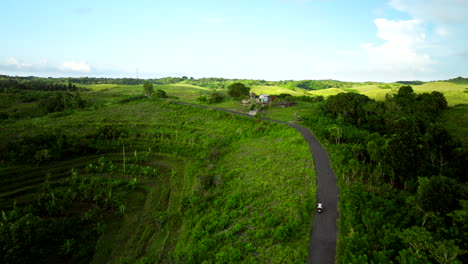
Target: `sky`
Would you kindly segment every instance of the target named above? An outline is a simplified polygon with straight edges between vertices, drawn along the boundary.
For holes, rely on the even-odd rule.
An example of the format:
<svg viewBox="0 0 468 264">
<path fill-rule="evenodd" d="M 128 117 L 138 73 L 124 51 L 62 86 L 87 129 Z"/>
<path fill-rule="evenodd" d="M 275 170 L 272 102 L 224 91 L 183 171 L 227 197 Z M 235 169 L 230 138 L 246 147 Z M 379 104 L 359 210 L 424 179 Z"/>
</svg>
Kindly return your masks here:
<svg viewBox="0 0 468 264">
<path fill-rule="evenodd" d="M 1 0 L 0 11 L 0 74 L 16 76 L 69 77 L 104 77 L 153 78 L 185 76 L 197 78 L 210 77 L 247 79 L 280 80 L 330 79 L 346 81 L 384 81 L 419 80 L 426 81 L 468 76 L 468 0 L 370 0 L 366 1 L 334 0 L 136 0 L 129 1 L 116 0 Z"/>
</svg>

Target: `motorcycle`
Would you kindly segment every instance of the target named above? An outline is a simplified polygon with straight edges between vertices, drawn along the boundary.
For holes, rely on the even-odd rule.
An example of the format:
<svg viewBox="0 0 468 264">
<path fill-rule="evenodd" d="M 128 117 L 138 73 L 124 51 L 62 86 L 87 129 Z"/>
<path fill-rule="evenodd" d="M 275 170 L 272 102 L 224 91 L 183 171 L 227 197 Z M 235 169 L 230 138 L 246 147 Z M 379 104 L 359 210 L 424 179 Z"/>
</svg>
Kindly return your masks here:
<svg viewBox="0 0 468 264">
<path fill-rule="evenodd" d="M 322 203 L 318 203 L 317 209 L 318 213 L 320 213 L 324 210 L 323 209 Z"/>
</svg>

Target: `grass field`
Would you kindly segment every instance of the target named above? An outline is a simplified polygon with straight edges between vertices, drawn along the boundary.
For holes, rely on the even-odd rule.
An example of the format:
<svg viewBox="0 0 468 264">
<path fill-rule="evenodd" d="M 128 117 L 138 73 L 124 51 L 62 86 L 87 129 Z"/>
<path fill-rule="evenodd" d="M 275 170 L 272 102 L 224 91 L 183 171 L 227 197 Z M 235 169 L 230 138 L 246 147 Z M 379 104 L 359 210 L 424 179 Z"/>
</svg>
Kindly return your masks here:
<svg viewBox="0 0 468 264">
<path fill-rule="evenodd" d="M 431 82 L 421 85 L 416 85 L 412 86 L 416 93 L 428 92 L 437 91 L 443 93 L 447 100 L 449 106 L 454 106 L 460 104 L 468 104 L 468 85 L 461 85 L 452 83 L 444 82 Z"/>
<path fill-rule="evenodd" d="M 154 88 L 156 90 L 160 89 L 166 91 L 169 96 L 175 96 L 185 101 L 195 101 L 200 95 L 209 93 L 213 90 L 212 89 L 203 87 L 195 86 L 187 84 L 178 84 L 174 85 L 155 85 Z"/>
<path fill-rule="evenodd" d="M 29 169 L 21 170 L 6 166 L 0 171 L 2 182 L 1 205 L 9 209 L 13 200 L 19 201 L 18 206 L 32 200 L 44 181 L 46 173 L 52 185 L 62 186 L 69 177 L 69 170 L 75 167 L 81 177 L 94 177 L 124 181 L 137 180 L 137 188 L 128 193 L 124 207 L 125 212 L 121 218 L 107 214 L 93 260 L 94 263 L 132 263 L 138 258 L 145 262 L 173 262 L 200 263 L 204 261 L 221 263 L 244 262 L 282 263 L 293 258 L 301 263 L 306 259 L 315 198 L 315 180 L 312 158 L 307 145 L 298 132 L 285 125 L 273 124 L 230 114 L 171 103 L 161 100 L 144 99 L 124 104 L 116 103 L 93 110 L 78 111 L 62 116 L 47 116 L 5 124 L 0 131 L 1 137 L 13 141 L 17 138 L 39 136 L 50 132 L 66 134 L 97 148 L 99 154 L 90 154 L 79 157 L 42 163 L 37 167 L 30 165 Z M 148 166 L 157 170 L 157 176 L 148 178 L 128 174 L 132 170 L 138 172 L 146 170 Z M 131 157 L 148 152 L 144 165 L 130 162 Z M 123 146 L 127 156 L 127 172 L 123 172 Z M 91 175 L 88 168 L 98 168 Z"/>
</svg>

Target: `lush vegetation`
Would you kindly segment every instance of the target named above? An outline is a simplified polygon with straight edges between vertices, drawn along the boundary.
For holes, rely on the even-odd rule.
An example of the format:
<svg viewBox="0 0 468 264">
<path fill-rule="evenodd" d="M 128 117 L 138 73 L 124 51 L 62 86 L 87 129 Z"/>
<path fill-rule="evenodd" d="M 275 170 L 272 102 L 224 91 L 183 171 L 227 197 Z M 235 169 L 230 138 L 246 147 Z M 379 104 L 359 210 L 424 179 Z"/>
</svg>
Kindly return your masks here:
<svg viewBox="0 0 468 264">
<path fill-rule="evenodd" d="M 315 201 L 315 185 L 313 165 L 308 147 L 298 132 L 284 125 L 274 124 L 224 113 L 177 104 L 143 96 L 144 90 L 140 85 L 140 97 L 97 108 L 90 107 L 64 115 L 46 116 L 3 123 L 0 133 L 5 140 L 0 143 L 2 156 L 0 204 L 4 213 L 1 228 L 2 261 L 9 263 L 31 262 L 40 259 L 47 263 L 80 262 L 144 263 L 165 262 L 199 263 L 204 262 L 228 263 L 233 262 L 302 263 L 306 259 Z"/>
<path fill-rule="evenodd" d="M 466 85 L 459 77 L 448 82 L 428 82 L 410 87 L 395 83 L 350 83 L 331 80 L 270 82 L 259 80 L 234 80 L 214 78 L 171 77 L 151 80 L 96 78 L 48 78 L 0 76 L 0 123 L 0 184 L 0 208 L 3 212 L 0 222 L 0 262 L 25 263 L 41 261 L 48 263 L 152 263 L 156 262 L 195 263 L 303 263 L 306 259 L 315 201 L 315 185 L 313 165 L 308 147 L 300 135 L 287 126 L 174 103 L 180 101 L 213 106 L 246 113 L 253 107 L 239 103 L 248 88 L 258 94 L 266 93 L 277 99 L 271 104 L 262 106 L 263 116 L 284 121 L 299 122 L 310 127 L 329 151 L 340 184 L 339 263 L 467 263 L 468 203 L 466 136 Z"/>
<path fill-rule="evenodd" d="M 443 95 L 438 92 L 415 94 L 410 86 L 402 86 L 394 96 L 389 96 L 384 102 L 378 102 L 360 94 L 352 93 L 342 93 L 328 98 L 321 107 L 302 118 L 324 142 L 331 153 L 335 171 L 338 175 L 340 184 L 340 237 L 338 255 L 340 263 L 466 263 L 468 258 L 467 222 L 468 208 L 468 187 L 465 167 L 468 161 L 466 151 L 450 135 L 440 122 L 440 115 L 447 107 L 447 103 Z"/>
</svg>

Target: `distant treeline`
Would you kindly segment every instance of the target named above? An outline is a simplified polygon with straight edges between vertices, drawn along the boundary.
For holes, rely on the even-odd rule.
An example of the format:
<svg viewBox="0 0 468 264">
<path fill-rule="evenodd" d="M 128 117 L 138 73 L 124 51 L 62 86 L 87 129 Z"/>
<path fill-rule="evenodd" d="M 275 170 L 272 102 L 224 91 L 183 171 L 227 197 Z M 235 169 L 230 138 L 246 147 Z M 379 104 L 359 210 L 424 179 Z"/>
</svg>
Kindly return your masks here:
<svg viewBox="0 0 468 264">
<path fill-rule="evenodd" d="M 425 83 L 426 82 L 420 81 L 415 80 L 413 81 L 397 81 L 397 83 L 405 85 L 421 85 Z"/>
<path fill-rule="evenodd" d="M 446 80 L 449 82 L 457 84 L 468 84 L 468 78 L 458 77 L 457 78 Z"/>
<path fill-rule="evenodd" d="M 91 77 L 69 78 L 45 78 L 29 76 L 27 77 L 16 77 L 0 75 L 0 82 L 5 84 L 1 88 L 14 82 L 24 84 L 30 90 L 43 90 L 47 91 L 56 90 L 69 91 L 68 84 L 82 84 L 86 85 L 99 84 L 111 84 L 134 85 L 140 85 L 147 81 L 153 84 L 164 85 L 176 84 L 182 82 L 188 84 L 215 89 L 224 89 L 231 84 L 236 82 L 240 82 L 247 86 L 261 85 L 274 86 L 279 86 L 294 90 L 297 88 L 309 90 L 316 90 L 332 88 L 349 88 L 364 83 L 352 82 L 347 82 L 335 80 L 302 80 L 298 81 L 292 80 L 270 81 L 260 80 L 238 79 L 230 79 L 210 77 L 211 78 L 196 78 L 184 76 L 180 77 L 169 77 L 148 79 L 128 78 L 105 78 Z M 468 78 L 459 77 L 445 81 L 458 84 L 468 84 Z M 397 81 L 396 83 L 407 85 L 420 85 L 426 83 L 422 81 L 414 80 L 412 81 Z M 363 84 L 383 84 L 378 82 L 366 82 Z M 41 88 L 35 89 L 30 88 L 32 84 Z"/>
<path fill-rule="evenodd" d="M 78 91 L 78 87 L 69 80 L 63 79 L 42 78 L 16 77 L 0 76 L 0 92 L 11 92 L 11 89 L 15 90 L 21 90 L 44 91 Z"/>
<path fill-rule="evenodd" d="M 440 80 L 438 81 L 444 82 L 448 82 L 456 84 L 468 84 L 468 78 L 458 77 L 456 78 L 445 80 Z M 398 83 L 406 85 L 420 85 L 426 83 L 426 82 L 414 80 L 415 81 L 399 81 L 395 82 Z"/>
<path fill-rule="evenodd" d="M 357 84 L 358 83 L 350 82 L 345 82 L 334 80 L 306 80 L 296 81 L 290 80 L 287 80 L 283 81 L 277 81 L 276 85 L 288 88 L 289 89 L 294 90 L 295 88 L 299 88 L 307 90 L 318 90 L 332 88 L 350 88 Z"/>
</svg>

